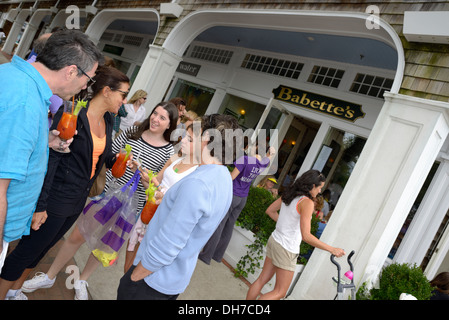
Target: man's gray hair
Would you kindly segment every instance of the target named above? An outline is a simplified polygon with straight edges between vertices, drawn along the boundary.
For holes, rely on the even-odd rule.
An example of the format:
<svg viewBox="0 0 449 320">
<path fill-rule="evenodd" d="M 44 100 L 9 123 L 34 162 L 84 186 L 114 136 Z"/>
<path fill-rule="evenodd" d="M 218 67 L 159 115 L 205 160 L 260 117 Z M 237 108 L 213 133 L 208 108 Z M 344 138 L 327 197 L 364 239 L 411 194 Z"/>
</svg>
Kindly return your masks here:
<svg viewBox="0 0 449 320">
<path fill-rule="evenodd" d="M 56 71 L 61 69 L 67 66 L 74 65 L 86 72 L 92 69 L 96 63 L 101 64 L 103 63 L 103 55 L 94 43 L 89 39 L 87 35 L 77 30 L 62 30 L 52 34 L 46 42 L 44 47 L 36 58 L 36 61 L 41 63 L 51 70 Z M 81 76 L 82 72 L 78 69 L 78 75 Z"/>
</svg>

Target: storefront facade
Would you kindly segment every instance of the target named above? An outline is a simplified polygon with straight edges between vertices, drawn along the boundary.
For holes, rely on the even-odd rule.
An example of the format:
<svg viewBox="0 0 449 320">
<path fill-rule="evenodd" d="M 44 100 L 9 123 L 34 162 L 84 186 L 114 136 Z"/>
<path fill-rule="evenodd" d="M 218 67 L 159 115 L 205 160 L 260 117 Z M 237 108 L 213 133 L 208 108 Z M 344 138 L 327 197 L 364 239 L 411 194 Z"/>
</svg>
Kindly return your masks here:
<svg viewBox="0 0 449 320">
<path fill-rule="evenodd" d="M 126 8 L 120 1 L 76 2 L 80 9 L 80 26 L 132 81 L 131 93 L 141 88 L 148 92 L 147 113 L 161 100 L 181 95 L 188 103 L 188 108 L 201 115 L 218 112 L 235 115 L 243 129 L 277 129 L 277 135 L 269 141 L 279 149 L 273 170 L 281 184 L 312 168 L 320 169 L 328 178 L 326 186 L 333 190 L 335 209 L 322 237 L 322 241 L 356 252 L 354 260 L 358 285 L 374 279 L 385 263 L 406 262 L 422 265 L 429 278 L 449 268 L 449 232 L 446 228 L 449 206 L 447 191 L 449 117 L 447 99 L 449 92 L 446 86 L 447 43 L 429 44 L 426 38 L 408 42 L 403 30 L 405 11 L 448 11 L 442 4 L 412 5 L 405 1 L 394 4 L 384 0 L 369 8 L 366 4 L 330 4 L 314 1 L 278 6 L 274 4 L 245 5 L 245 1 L 232 5 L 213 0 L 207 5 L 182 0 L 169 3 L 154 0 Z M 2 24 L 10 27 L 10 35 L 2 49 L 24 57 L 33 38 L 51 27 L 64 24 L 73 12 L 64 12 L 70 1 L 47 1 L 39 3 L 35 9 L 16 9 L 18 3 L 0 5 Z M 336 271 L 326 252 L 315 251 L 291 295 L 290 299 L 332 299 L 335 291 L 330 280 Z M 16 40 L 25 21 L 26 26 L 18 44 L 14 47 Z M 30 8 L 30 4 L 24 1 L 23 8 Z"/>
</svg>

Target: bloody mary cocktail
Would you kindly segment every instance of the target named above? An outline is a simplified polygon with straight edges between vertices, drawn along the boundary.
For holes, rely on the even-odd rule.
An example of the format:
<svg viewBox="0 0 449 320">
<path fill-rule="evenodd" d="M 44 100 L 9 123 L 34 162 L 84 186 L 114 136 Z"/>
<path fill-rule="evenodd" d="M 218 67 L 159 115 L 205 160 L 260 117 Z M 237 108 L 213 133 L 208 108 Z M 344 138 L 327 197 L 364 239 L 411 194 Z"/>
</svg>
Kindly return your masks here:
<svg viewBox="0 0 449 320">
<path fill-rule="evenodd" d="M 148 224 L 154 215 L 154 214 L 158 207 L 158 203 L 157 205 L 153 200 L 148 200 L 142 210 L 141 215 L 141 220 L 144 224 Z"/>
<path fill-rule="evenodd" d="M 75 134 L 77 121 L 77 116 L 73 114 L 66 112 L 64 112 L 58 124 L 57 129 L 60 133 L 59 132 L 59 137 L 64 140 L 68 140 L 72 138 Z"/>
<path fill-rule="evenodd" d="M 126 162 L 128 157 L 127 156 L 126 152 L 123 152 L 123 149 L 119 154 L 111 170 L 112 175 L 116 178 L 119 178 L 123 176 L 126 170 Z"/>
</svg>

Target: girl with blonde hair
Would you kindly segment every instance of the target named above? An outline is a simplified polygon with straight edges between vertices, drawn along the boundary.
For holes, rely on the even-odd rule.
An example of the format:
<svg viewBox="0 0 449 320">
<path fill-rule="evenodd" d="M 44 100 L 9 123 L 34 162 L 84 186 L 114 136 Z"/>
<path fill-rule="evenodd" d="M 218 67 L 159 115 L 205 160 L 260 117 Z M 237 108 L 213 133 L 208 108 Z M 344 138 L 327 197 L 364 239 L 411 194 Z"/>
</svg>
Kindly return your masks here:
<svg viewBox="0 0 449 320">
<path fill-rule="evenodd" d="M 143 90 L 139 89 L 133 95 L 127 104 L 123 104 L 127 113 L 127 116 L 121 119 L 120 128 L 123 132 L 127 129 L 132 126 L 139 125 L 146 117 L 146 110 L 144 104 L 147 98 L 147 92 Z"/>
</svg>

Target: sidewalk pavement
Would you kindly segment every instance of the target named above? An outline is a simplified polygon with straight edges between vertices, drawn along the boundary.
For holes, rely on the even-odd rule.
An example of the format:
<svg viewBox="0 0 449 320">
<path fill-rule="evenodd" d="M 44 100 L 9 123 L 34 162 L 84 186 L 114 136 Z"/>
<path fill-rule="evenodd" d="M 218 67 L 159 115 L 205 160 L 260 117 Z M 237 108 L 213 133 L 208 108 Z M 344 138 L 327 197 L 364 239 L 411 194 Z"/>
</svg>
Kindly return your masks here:
<svg viewBox="0 0 449 320">
<path fill-rule="evenodd" d="M 244 300 L 248 289 L 248 284 L 244 281 L 235 277 L 228 265 L 224 263 L 218 263 L 212 260 L 211 264 L 207 265 L 201 261 L 199 259 L 190 283 L 186 290 L 178 298 L 178 300 Z M 111 267 L 99 267 L 90 278 L 88 282 L 89 284 L 88 290 L 93 300 L 115 300 L 119 281 L 123 274 L 123 266 L 125 254 L 124 249 L 119 254 L 119 259 L 116 265 Z M 85 264 L 90 253 L 86 245 L 83 245 L 74 258 L 78 266 L 82 269 Z"/>
<path fill-rule="evenodd" d="M 12 57 L 12 55 L 7 54 L 2 51 L 1 52 L 2 46 L 0 46 L 0 64 L 7 63 L 11 61 Z"/>
<path fill-rule="evenodd" d="M 226 262 L 220 263 L 213 261 L 209 266 L 199 260 L 190 283 L 185 292 L 178 297 L 178 300 L 244 300 L 248 289 L 248 283 L 245 279 L 236 278 L 231 270 L 231 268 Z M 32 293 L 25 293 L 29 300 L 74 300 L 74 290 L 70 288 L 73 283 L 73 266 L 78 266 L 81 273 L 90 253 L 85 243 L 77 253 L 58 274 L 56 281 L 52 288 L 38 290 Z M 116 265 L 107 268 L 100 266 L 92 275 L 88 281 L 88 289 L 91 300 L 116 300 L 117 290 L 120 278 L 123 276 L 123 268 L 125 252 L 121 251 Z M 36 272 L 47 272 L 64 240 L 63 238 L 53 247 L 41 261 L 28 278 L 32 278 Z M 11 244 L 11 249 L 16 245 Z M 66 236 L 70 234 L 70 229 Z"/>
</svg>

